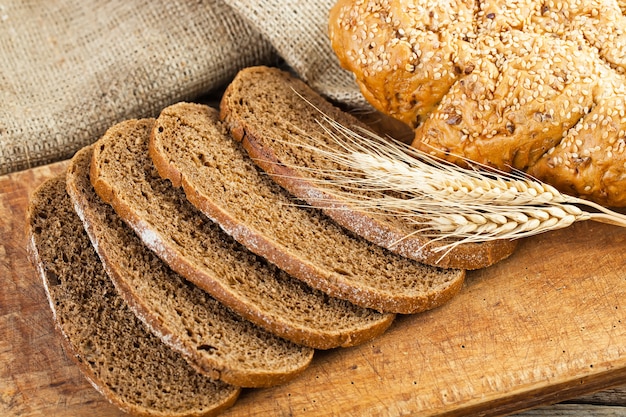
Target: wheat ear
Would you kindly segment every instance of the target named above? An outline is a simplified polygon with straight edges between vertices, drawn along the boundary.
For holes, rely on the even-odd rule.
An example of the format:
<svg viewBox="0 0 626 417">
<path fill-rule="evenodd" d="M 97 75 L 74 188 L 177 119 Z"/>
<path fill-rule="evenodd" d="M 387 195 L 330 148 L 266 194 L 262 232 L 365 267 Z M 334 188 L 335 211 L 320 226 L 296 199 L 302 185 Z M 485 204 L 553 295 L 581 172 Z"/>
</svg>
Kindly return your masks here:
<svg viewBox="0 0 626 417">
<path fill-rule="evenodd" d="M 447 252 L 459 244 L 471 242 L 482 242 L 499 239 L 518 239 L 569 226 L 578 221 L 592 220 L 626 227 L 626 216 L 607 209 L 595 203 L 563 194 L 551 186 L 516 171 L 508 173 L 468 161 L 468 169 L 447 162 L 395 140 L 381 137 L 368 130 L 344 126 L 321 112 L 319 123 L 331 139 L 331 144 L 321 144 L 302 132 L 307 141 L 297 144 L 309 152 L 332 162 L 337 169 L 295 168 L 309 171 L 309 176 L 325 194 L 331 195 L 355 209 L 401 218 L 418 226 L 416 233 L 427 234 L 433 241 L 453 239 L 449 242 L 434 249 Z M 593 209 L 588 212 L 580 207 Z"/>
</svg>

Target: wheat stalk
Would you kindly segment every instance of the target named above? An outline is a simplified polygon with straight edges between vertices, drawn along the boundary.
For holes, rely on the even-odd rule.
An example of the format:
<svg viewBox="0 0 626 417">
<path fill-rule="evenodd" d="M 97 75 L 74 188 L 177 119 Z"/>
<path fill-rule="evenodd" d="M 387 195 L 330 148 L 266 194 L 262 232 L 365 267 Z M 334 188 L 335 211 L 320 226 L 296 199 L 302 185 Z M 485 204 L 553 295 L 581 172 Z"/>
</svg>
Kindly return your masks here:
<svg viewBox="0 0 626 417">
<path fill-rule="evenodd" d="M 470 242 L 483 242 L 498 239 L 517 239 L 567 227 L 578 221 L 592 220 L 626 227 L 626 216 L 589 201 L 563 194 L 551 186 L 516 171 L 507 173 L 466 160 L 468 169 L 449 163 L 390 138 L 383 138 L 366 129 L 345 127 L 321 112 L 319 124 L 333 141 L 330 145 L 317 142 L 303 132 L 311 141 L 297 145 L 337 165 L 335 169 L 319 169 L 295 167 L 313 174 L 308 176 L 324 193 L 348 204 L 352 209 L 375 212 L 379 215 L 398 216 L 418 226 L 418 233 L 428 235 L 434 241 L 453 239 L 449 242 L 434 249 L 447 252 L 458 245 Z"/>
</svg>

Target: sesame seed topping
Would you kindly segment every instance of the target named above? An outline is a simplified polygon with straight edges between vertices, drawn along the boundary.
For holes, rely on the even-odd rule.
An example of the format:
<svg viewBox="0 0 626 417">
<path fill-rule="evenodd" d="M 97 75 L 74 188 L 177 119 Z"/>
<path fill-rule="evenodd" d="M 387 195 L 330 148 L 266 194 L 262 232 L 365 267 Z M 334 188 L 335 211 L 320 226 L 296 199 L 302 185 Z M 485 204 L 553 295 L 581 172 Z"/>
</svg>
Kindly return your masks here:
<svg viewBox="0 0 626 417">
<path fill-rule="evenodd" d="M 411 0 L 338 0 L 341 5 L 337 26 L 344 29 L 333 31 L 333 46 L 342 49 L 343 64 L 354 72 L 360 84 L 367 88 L 375 107 L 415 127 L 421 124 L 422 132 L 440 132 L 427 138 L 433 146 L 503 168 L 510 166 L 523 170 L 539 161 L 543 153 L 550 156 L 549 164 L 556 172 L 569 166 L 581 172 L 594 164 L 597 158 L 626 158 L 626 18 L 616 2 L 600 2 L 593 0 L 568 0 L 489 2 L 466 2 Z M 486 138 L 494 142 L 502 140 L 516 149 L 493 156 L 488 150 Z M 528 156 L 511 159 L 515 154 Z"/>
</svg>

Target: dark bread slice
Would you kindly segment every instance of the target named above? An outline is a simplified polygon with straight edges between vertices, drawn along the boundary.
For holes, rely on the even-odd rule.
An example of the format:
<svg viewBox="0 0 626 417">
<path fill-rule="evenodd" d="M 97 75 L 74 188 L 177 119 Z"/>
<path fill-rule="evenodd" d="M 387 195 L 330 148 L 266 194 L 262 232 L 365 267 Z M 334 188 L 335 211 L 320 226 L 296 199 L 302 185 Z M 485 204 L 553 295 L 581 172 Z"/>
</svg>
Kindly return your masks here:
<svg viewBox="0 0 626 417">
<path fill-rule="evenodd" d="M 281 337 L 306 346 L 322 349 L 359 344 L 384 332 L 396 316 L 365 309 L 316 291 L 250 252 L 225 233 L 214 223 L 187 201 L 183 191 L 172 186 L 170 181 L 159 177 L 148 154 L 148 141 L 154 120 L 129 120 L 112 127 L 95 145 L 90 170 L 91 181 L 102 199 L 112 205 L 115 210 L 136 232 L 147 246 L 156 252 L 174 270 L 250 321 Z"/>
<path fill-rule="evenodd" d="M 502 240 L 483 243 L 470 243 L 457 246 L 444 256 L 434 250 L 447 242 L 433 241 L 406 223 L 351 209 L 348 203 L 340 201 L 321 191 L 312 179 L 317 175 L 314 171 L 294 170 L 294 166 L 332 170 L 340 167 L 315 155 L 297 143 L 323 144 L 331 149 L 337 145 L 319 124 L 321 116 L 314 106 L 347 128 L 368 128 L 352 116 L 329 103 L 300 80 L 281 70 L 262 66 L 243 69 L 225 90 L 220 106 L 221 116 L 236 139 L 243 142 L 244 147 L 257 164 L 277 182 L 296 196 L 321 209 L 341 225 L 366 239 L 404 256 L 432 265 L 448 268 L 475 269 L 486 267 L 509 256 L 516 247 L 516 241 Z"/>
<path fill-rule="evenodd" d="M 105 272 L 66 193 L 64 177 L 57 177 L 42 184 L 32 196 L 28 213 L 29 253 L 43 280 L 56 326 L 63 336 L 65 347 L 91 384 L 114 404 L 129 414 L 145 416 L 211 416 L 234 404 L 241 389 L 197 373 L 179 354 L 169 348 L 147 330 L 120 297 Z"/>
<path fill-rule="evenodd" d="M 140 319 L 169 346 L 180 353 L 200 372 L 234 385 L 245 387 L 261 387 L 281 384 L 297 375 L 307 368 L 313 357 L 313 349 L 298 345 L 273 335 L 235 314 L 217 301 L 173 271 L 142 243 L 132 230 L 117 215 L 111 206 L 101 201 L 89 180 L 89 165 L 93 154 L 90 146 L 79 151 L 72 159 L 66 174 L 67 190 L 91 240 L 109 276 L 122 297 Z"/>
<path fill-rule="evenodd" d="M 294 200 L 292 196 L 258 169 L 242 148 L 240 143 L 233 140 L 219 121 L 217 110 L 204 105 L 185 103 L 178 103 L 163 110 L 157 120 L 151 138 L 150 153 L 159 173 L 184 189 L 188 200 L 253 252 L 265 258 L 293 276 L 332 296 L 345 299 L 361 306 L 394 313 L 415 313 L 436 307 L 448 300 L 460 290 L 465 274 L 463 270 L 443 269 L 425 265 L 393 253 L 364 239 L 352 235 L 318 210 Z"/>
</svg>

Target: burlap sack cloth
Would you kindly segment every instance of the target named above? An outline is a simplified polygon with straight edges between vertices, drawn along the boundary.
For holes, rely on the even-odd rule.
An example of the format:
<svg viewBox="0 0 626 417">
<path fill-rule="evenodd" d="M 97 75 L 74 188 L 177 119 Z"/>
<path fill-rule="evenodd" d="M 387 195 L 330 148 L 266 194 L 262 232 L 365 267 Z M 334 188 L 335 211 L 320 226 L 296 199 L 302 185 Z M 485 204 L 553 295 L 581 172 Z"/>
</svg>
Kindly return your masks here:
<svg viewBox="0 0 626 417">
<path fill-rule="evenodd" d="M 261 64 L 289 66 L 314 88 L 329 98 L 355 104 L 364 104 L 350 74 L 340 68 L 330 47 L 327 34 L 327 15 L 333 0 L 306 2 L 295 0 L 248 1 L 240 0 L 178 1 L 116 0 L 9 0 L 0 4 L 0 175 L 68 158 L 82 147 L 97 140 L 108 127 L 124 119 L 156 116 L 163 107 L 181 100 L 194 100 L 223 88 L 242 67 Z"/>
</svg>

